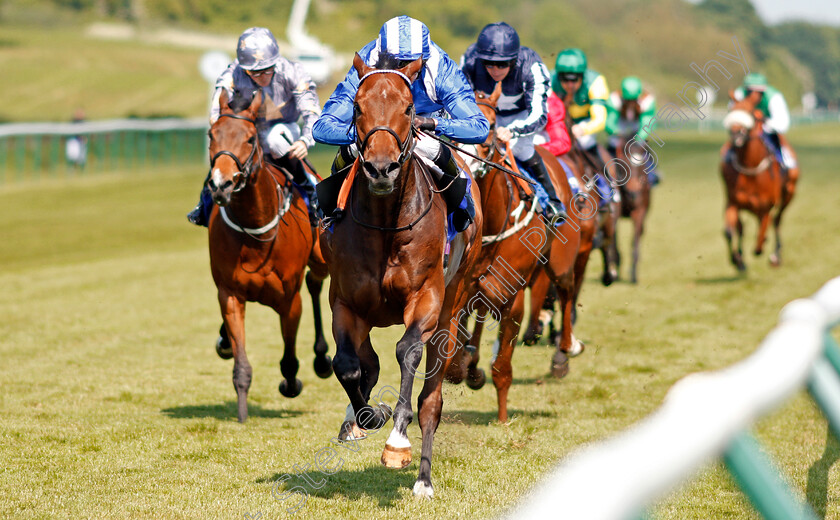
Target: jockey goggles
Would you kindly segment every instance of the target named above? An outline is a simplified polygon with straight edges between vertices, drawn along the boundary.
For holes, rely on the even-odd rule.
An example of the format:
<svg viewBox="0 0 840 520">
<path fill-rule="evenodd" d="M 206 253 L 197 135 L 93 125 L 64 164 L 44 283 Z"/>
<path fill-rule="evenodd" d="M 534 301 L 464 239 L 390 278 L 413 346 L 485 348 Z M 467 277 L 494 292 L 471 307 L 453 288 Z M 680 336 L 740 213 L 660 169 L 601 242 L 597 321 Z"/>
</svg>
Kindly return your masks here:
<svg viewBox="0 0 840 520">
<path fill-rule="evenodd" d="M 515 60 L 505 60 L 501 61 L 487 60 L 483 60 L 484 67 L 501 68 L 507 68 L 512 67 Z"/>
<path fill-rule="evenodd" d="M 260 77 L 264 76 L 269 75 L 274 72 L 274 66 L 268 68 L 259 70 L 246 70 L 246 73 L 250 76 L 254 78 Z"/>
<path fill-rule="evenodd" d="M 560 75 L 560 81 L 563 82 L 575 82 L 583 77 L 582 76 L 581 74 L 573 73 L 564 73 Z"/>
</svg>

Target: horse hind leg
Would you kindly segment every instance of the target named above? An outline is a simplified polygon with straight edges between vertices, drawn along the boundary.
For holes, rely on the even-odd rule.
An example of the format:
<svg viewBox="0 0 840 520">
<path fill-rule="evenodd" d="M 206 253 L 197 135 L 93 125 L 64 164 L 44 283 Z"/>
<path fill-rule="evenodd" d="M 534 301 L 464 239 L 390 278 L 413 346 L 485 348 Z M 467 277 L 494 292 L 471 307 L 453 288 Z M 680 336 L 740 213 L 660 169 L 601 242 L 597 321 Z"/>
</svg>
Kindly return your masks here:
<svg viewBox="0 0 840 520">
<path fill-rule="evenodd" d="M 333 373 L 331 358 L 327 353 L 329 348 L 323 330 L 320 296 L 323 284 L 323 279 L 316 276 L 310 269 L 306 275 L 305 279 L 307 289 L 311 297 L 313 312 L 313 316 L 315 331 L 315 342 L 313 348 L 315 355 L 313 366 L 316 375 L 321 378 L 329 378 Z"/>
<path fill-rule="evenodd" d="M 231 359 L 233 356 L 233 350 L 224 321 L 219 330 L 219 335 L 217 339 L 215 347 L 217 355 L 222 359 Z"/>
<path fill-rule="evenodd" d="M 293 398 L 298 396 L 302 390 L 302 381 L 296 377 L 299 367 L 299 362 L 296 355 L 296 337 L 299 326 L 302 310 L 300 295 L 298 291 L 294 296 L 287 312 L 278 312 L 280 315 L 281 330 L 284 342 L 284 354 L 280 363 L 281 373 L 285 379 L 280 384 L 278 388 L 279 392 L 284 396 L 288 398 Z"/>
<path fill-rule="evenodd" d="M 775 248 L 773 253 L 769 257 L 770 266 L 779 267 L 781 264 L 781 254 L 782 244 L 780 236 L 780 227 L 782 214 L 784 207 L 780 207 L 775 215 L 773 219 L 773 223 L 775 239 Z"/>
<path fill-rule="evenodd" d="M 229 342 L 232 348 L 234 361 L 233 374 L 233 385 L 237 395 L 237 415 L 239 423 L 244 423 L 248 418 L 247 396 L 252 378 L 252 368 L 247 358 L 245 346 L 245 331 L 244 320 L 245 302 L 232 295 L 226 294 L 220 291 L 219 300 L 224 322 L 223 326 L 227 332 Z"/>
<path fill-rule="evenodd" d="M 467 367 L 466 385 L 473 390 L 480 390 L 486 383 L 486 372 L 477 366 L 480 360 L 480 346 L 483 330 L 483 326 L 485 319 L 481 320 L 476 320 L 475 326 L 465 349 L 470 355 L 470 360 Z M 458 330 L 466 330 L 467 320 L 465 315 Z"/>
<path fill-rule="evenodd" d="M 569 372 L 568 358 L 580 355 L 585 349 L 585 344 L 574 336 L 571 316 L 574 305 L 574 281 L 572 276 L 563 275 L 556 285 L 561 307 L 563 313 L 560 338 L 555 344 L 557 349 L 552 359 L 551 367 L 552 375 L 558 378 L 565 377 Z"/>
<path fill-rule="evenodd" d="M 541 316 L 543 315 L 542 310 L 545 306 L 551 287 L 552 282 L 543 268 L 537 267 L 532 277 L 532 281 L 530 293 L 531 310 L 526 331 L 523 337 L 523 341 L 524 345 L 529 346 L 535 345 L 546 331 L 546 326 L 542 323 Z"/>
</svg>

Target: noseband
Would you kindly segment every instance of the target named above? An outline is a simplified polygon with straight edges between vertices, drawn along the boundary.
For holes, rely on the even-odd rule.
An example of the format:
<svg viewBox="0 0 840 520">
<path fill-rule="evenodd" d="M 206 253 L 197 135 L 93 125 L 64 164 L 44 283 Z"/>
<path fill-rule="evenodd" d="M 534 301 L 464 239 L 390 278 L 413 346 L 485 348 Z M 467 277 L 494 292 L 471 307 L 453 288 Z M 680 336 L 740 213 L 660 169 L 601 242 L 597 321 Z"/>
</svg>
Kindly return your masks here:
<svg viewBox="0 0 840 520">
<path fill-rule="evenodd" d="M 411 154 L 414 148 L 414 131 L 413 122 L 415 114 L 415 107 L 412 102 L 410 105 L 409 124 L 409 133 L 404 142 L 392 128 L 383 125 L 374 127 L 369 131 L 360 139 L 357 132 L 356 144 L 362 163 L 368 164 L 368 162 L 364 157 L 364 150 L 368 141 L 375 132 L 384 131 L 390 133 L 395 139 L 400 147 L 400 155 L 397 161 L 401 167 Z M 404 74 L 396 70 L 386 69 L 374 70 L 362 76 L 359 82 L 359 88 L 363 81 L 372 75 L 388 73 L 397 75 L 403 79 L 410 89 L 411 83 L 410 79 Z M 358 104 L 354 105 L 353 122 L 353 126 L 356 127 L 356 120 L 359 110 Z"/>
<path fill-rule="evenodd" d="M 227 156 L 231 158 L 235 161 L 238 170 L 233 176 L 234 187 L 232 192 L 237 192 L 243 189 L 254 170 L 254 158 L 259 144 L 256 140 L 248 157 L 243 164 L 235 154 L 226 150 L 221 150 L 212 157 L 210 161 L 210 170 L 212 173 L 216 160 L 221 156 Z M 219 118 L 226 117 L 247 121 L 256 127 L 256 121 L 250 118 L 234 114 L 226 114 L 219 115 Z"/>
</svg>

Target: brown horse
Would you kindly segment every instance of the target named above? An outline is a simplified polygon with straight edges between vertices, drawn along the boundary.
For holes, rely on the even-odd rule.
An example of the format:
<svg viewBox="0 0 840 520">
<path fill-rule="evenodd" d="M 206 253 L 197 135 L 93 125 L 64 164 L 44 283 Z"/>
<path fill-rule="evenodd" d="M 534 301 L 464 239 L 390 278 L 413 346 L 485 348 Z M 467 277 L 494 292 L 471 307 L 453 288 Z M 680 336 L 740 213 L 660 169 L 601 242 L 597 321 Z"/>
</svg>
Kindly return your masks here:
<svg viewBox="0 0 840 520">
<path fill-rule="evenodd" d="M 469 288 L 470 301 L 461 316 L 462 330 L 466 330 L 466 321 L 473 310 L 478 314 L 477 326 L 469 340 L 471 355 L 469 361 L 463 355 L 454 362 L 447 375 L 450 381 L 459 382 L 466 377 L 470 388 L 481 388 L 485 379 L 483 370 L 478 369 L 480 338 L 483 324 L 491 317 L 499 324 L 496 355 L 492 363 L 492 377 L 497 393 L 499 422 L 507 422 L 507 397 L 512 381 L 511 361 L 524 311 L 524 295 L 527 281 L 541 264 L 558 289 L 565 316 L 557 351 L 552 360 L 552 371 L 568 371 L 567 353 L 579 353 L 583 347 L 572 334 L 571 313 L 575 295 L 575 262 L 580 243 L 580 223 L 574 215 L 557 229 L 536 212 L 536 198 L 527 184 L 486 163 L 480 165 L 476 162 L 473 167 L 481 195 L 481 205 L 484 214 L 483 245 Z M 562 200 L 567 207 L 571 204 L 571 189 L 562 168 L 547 150 L 537 147 Z M 506 160 L 513 169 L 518 168 L 508 146 L 506 152 L 492 129 L 486 143 L 477 146 L 477 156 L 498 164 Z M 476 92 L 477 103 L 490 124 L 495 127 L 497 102 L 501 94 L 501 83 L 497 83 L 495 90 L 489 96 L 482 92 Z"/>
<path fill-rule="evenodd" d="M 632 219 L 634 231 L 630 280 L 633 284 L 639 283 L 637 273 L 641 240 L 644 230 L 645 219 L 650 207 L 651 186 L 648 179 L 647 170 L 649 153 L 647 148 L 634 140 L 623 137 L 617 141 L 616 151 L 617 167 L 619 177 L 618 181 L 621 197 L 621 217 Z M 617 267 L 620 267 L 621 257 L 617 255 Z"/>
<path fill-rule="evenodd" d="M 730 91 L 733 104 L 724 121 L 730 136 L 722 154 L 721 171 L 726 189 L 725 236 L 732 264 L 741 272 L 746 270 L 742 251 L 743 228 L 739 213 L 746 210 L 756 215 L 759 221 L 758 235 L 754 252 L 757 257 L 762 253 L 771 216 L 771 212 L 776 209 L 773 221 L 776 242 L 774 251 L 769 258 L 771 265 L 778 266 L 781 262 L 780 226 L 782 214 L 794 195 L 798 171 L 789 173 L 784 180 L 779 163 L 763 138 L 763 115 L 748 98 L 738 101 Z M 732 242 L 737 234 L 737 243 Z"/>
<path fill-rule="evenodd" d="M 569 210 L 580 226 L 580 244 L 575 262 L 575 280 L 574 297 L 570 318 L 573 325 L 576 320 L 577 302 L 582 286 L 588 261 L 594 248 L 597 234 L 604 260 L 604 268 L 601 282 L 608 286 L 617 276 L 617 251 L 614 247 L 615 223 L 615 208 L 613 203 L 608 203 L 605 210 L 598 211 L 599 194 L 593 180 L 595 171 L 591 159 L 587 159 L 579 146 L 574 145 L 569 152 L 557 158 L 573 172 L 581 192 L 574 198 Z M 553 283 L 543 269 L 537 269 L 529 282 L 531 290 L 530 303 L 531 311 L 523 341 L 527 345 L 537 344 L 545 329 L 549 327 L 549 342 L 557 342 L 562 331 L 555 331 L 553 322 L 554 304 L 558 295 Z M 566 129 L 573 144 L 577 140 L 571 132 L 572 120 L 567 110 L 566 117 Z M 561 378 L 567 370 L 559 365 L 553 367 L 552 374 Z M 582 353 L 582 348 L 571 353 Z M 570 96 L 563 101 L 568 105 Z"/>
<path fill-rule="evenodd" d="M 301 197 L 293 194 L 288 177 L 265 163 L 257 134 L 256 121 L 262 107 L 262 96 L 235 94 L 231 100 L 224 92 L 221 98 L 221 115 L 209 130 L 210 175 L 207 184 L 215 204 L 209 220 L 209 249 L 212 275 L 217 287 L 223 321 L 216 349 L 224 358 L 226 347 L 230 347 L 234 359 L 233 382 L 237 395 L 238 419 L 242 423 L 248 418 L 247 395 L 252 376 L 252 368 L 248 361 L 245 346 L 245 305 L 247 301 L 255 301 L 272 308 L 278 313 L 284 342 L 284 355 L 280 363 L 283 379 L 278 389 L 285 397 L 296 397 L 300 392 L 303 384 L 296 377 L 299 365 L 295 350 L 296 335 L 301 315 L 300 289 L 313 246 L 313 231 L 309 224 L 306 207 Z M 322 378 L 331 375 L 330 361 L 325 348 L 316 357 L 316 370 Z"/>
<path fill-rule="evenodd" d="M 331 278 L 330 295 L 336 351 L 332 366 L 350 401 L 348 416 L 340 431 L 341 438 L 351 437 L 355 431 L 382 428 L 391 410 L 383 403 L 367 404 L 379 376 L 379 362 L 369 336 L 371 328 L 404 324 L 407 330 L 395 346 L 401 374 L 398 402 L 393 411 L 394 425 L 380 460 L 388 467 L 403 468 L 411 462 L 411 448 L 406 429 L 412 418 L 411 394 L 414 378 L 426 344 L 426 369 L 423 387 L 418 399 L 418 415 L 422 436 L 421 462 L 413 494 L 432 497 L 431 468 L 433 438 L 441 419 L 443 375 L 454 354 L 455 324 L 450 321 L 452 311 L 466 304 L 465 281 L 479 253 L 482 216 L 479 207 L 474 222 L 452 242 L 448 265 L 444 267 L 445 235 L 447 212 L 443 196 L 438 192 L 427 166 L 412 153 L 414 138 L 414 105 L 410 85 L 424 63 L 419 59 L 399 69 L 368 67 L 357 53 L 352 63 L 360 78 L 355 100 L 354 122 L 359 156 L 346 201 L 346 216 L 320 237 Z M 476 199 L 479 193 L 473 182 L 472 193 Z"/>
</svg>

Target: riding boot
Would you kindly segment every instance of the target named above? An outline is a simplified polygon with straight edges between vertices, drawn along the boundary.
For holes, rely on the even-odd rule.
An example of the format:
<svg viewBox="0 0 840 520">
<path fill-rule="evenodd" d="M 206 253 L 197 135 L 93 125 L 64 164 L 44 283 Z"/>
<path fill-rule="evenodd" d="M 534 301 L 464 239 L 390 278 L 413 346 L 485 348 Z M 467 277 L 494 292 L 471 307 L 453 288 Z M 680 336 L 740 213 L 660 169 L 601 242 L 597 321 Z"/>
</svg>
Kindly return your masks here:
<svg viewBox="0 0 840 520">
<path fill-rule="evenodd" d="M 302 192 L 307 200 L 307 204 L 310 223 L 312 227 L 318 226 L 319 220 L 319 208 L 315 185 L 306 171 L 302 160 L 297 160 L 287 159 L 288 167 L 293 176 L 293 181 Z"/>
<path fill-rule="evenodd" d="M 563 203 L 560 199 L 555 189 L 543 160 L 536 151 L 532 157 L 523 163 L 533 175 L 534 179 L 540 183 L 548 195 L 549 199 L 549 204 L 544 210 L 544 215 L 549 221 L 553 223 L 560 218 L 567 219 L 566 209 Z"/>
<path fill-rule="evenodd" d="M 340 146 L 336 154 L 333 162 L 331 166 L 331 175 L 340 174 L 350 167 L 358 156 L 358 152 L 354 145 L 348 145 L 346 146 Z"/>
<path fill-rule="evenodd" d="M 208 174 L 204 181 L 200 195 L 199 201 L 195 208 L 187 214 L 188 221 L 198 226 L 208 227 L 209 221 L 209 215 L 212 208 L 212 202 L 209 190 L 207 189 L 206 185 L 209 178 L 209 171 Z"/>
<path fill-rule="evenodd" d="M 453 225 L 456 232 L 462 232 L 475 220 L 475 209 L 474 202 L 467 188 L 469 183 L 466 178 L 460 175 L 460 170 L 454 156 L 446 145 L 440 147 L 439 151 L 433 162 L 443 172 L 441 177 L 434 176 L 438 189 L 443 190 L 442 194 L 447 205 L 448 212 L 452 214 Z"/>
</svg>

